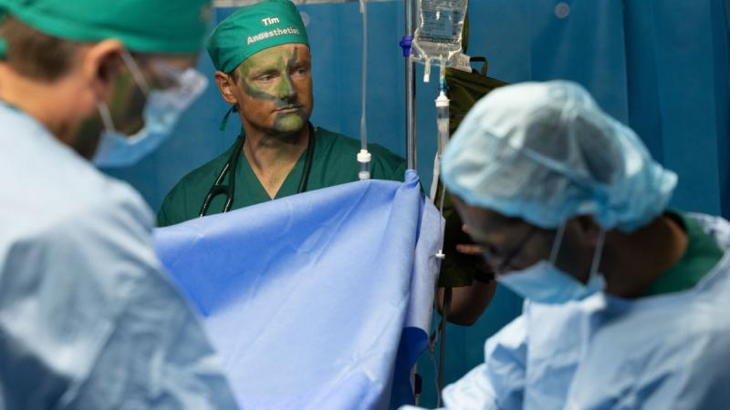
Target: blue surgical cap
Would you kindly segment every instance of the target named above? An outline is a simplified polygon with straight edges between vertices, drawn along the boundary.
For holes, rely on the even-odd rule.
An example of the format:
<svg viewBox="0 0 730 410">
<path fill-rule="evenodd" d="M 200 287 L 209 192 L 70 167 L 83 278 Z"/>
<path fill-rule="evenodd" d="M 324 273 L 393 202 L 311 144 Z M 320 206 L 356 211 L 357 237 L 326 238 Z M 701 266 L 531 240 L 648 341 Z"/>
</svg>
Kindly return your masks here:
<svg viewBox="0 0 730 410">
<path fill-rule="evenodd" d="M 541 228 L 552 229 L 573 216 L 591 215 L 603 229 L 631 232 L 649 223 L 666 209 L 677 180 L 676 174 L 665 169 L 652 159 L 647 149 L 634 132 L 602 111 L 584 88 L 571 82 L 554 81 L 543 83 L 525 83 L 499 88 L 478 102 L 467 115 L 447 147 L 442 161 L 442 178 L 447 189 L 471 205 L 489 209 L 510 217 L 518 217 Z"/>
</svg>

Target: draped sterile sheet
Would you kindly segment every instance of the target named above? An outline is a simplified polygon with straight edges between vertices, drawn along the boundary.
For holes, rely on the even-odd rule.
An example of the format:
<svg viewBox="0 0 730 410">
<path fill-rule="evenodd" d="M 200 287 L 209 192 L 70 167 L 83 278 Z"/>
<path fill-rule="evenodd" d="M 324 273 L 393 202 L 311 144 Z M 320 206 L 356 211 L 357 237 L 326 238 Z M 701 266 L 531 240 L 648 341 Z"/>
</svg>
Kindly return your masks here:
<svg viewBox="0 0 730 410">
<path fill-rule="evenodd" d="M 434 255 L 440 247 L 440 217 L 436 209 L 424 198 L 415 172 L 407 170 L 405 183 L 369 180 L 314 191 L 157 230 L 155 235 L 159 256 L 173 280 L 199 312 L 209 336 L 220 355 L 240 405 L 247 409 L 358 409 L 385 408 L 413 400 L 407 382 L 411 368 L 426 344 L 438 264 Z"/>
</svg>

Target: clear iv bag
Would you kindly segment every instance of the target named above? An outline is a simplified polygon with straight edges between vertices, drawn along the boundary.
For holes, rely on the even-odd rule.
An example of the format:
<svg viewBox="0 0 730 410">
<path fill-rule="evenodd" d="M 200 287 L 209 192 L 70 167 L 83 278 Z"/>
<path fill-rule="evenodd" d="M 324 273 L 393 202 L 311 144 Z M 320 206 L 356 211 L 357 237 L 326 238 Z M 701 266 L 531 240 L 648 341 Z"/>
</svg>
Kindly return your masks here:
<svg viewBox="0 0 730 410">
<path fill-rule="evenodd" d="M 456 55 L 461 53 L 462 32 L 468 4 L 468 0 L 418 0 L 418 26 L 414 34 L 413 46 L 416 52 L 413 58 L 429 67 L 432 61 L 441 61 L 442 65 L 451 65 L 451 61 Z"/>
</svg>

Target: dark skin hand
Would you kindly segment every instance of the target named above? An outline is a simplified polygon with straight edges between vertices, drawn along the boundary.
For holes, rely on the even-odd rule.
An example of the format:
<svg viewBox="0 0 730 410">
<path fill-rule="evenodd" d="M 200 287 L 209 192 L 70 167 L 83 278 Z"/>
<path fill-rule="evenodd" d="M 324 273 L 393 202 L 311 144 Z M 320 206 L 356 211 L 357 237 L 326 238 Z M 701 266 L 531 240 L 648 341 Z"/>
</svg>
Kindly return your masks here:
<svg viewBox="0 0 730 410">
<path fill-rule="evenodd" d="M 475 281 L 469 286 L 452 288 L 452 298 L 448 318 L 448 322 L 464 326 L 471 326 L 479 319 L 490 303 L 496 291 L 496 281 L 485 283 L 479 281 Z M 444 288 L 438 288 L 438 301 L 439 311 L 443 313 Z"/>
<path fill-rule="evenodd" d="M 483 313 L 491 302 L 496 290 L 496 282 L 492 281 L 487 283 L 475 280 L 470 286 L 452 288 L 452 297 L 449 312 L 447 318 L 449 322 L 460 325 L 467 326 L 473 325 Z M 460 244 L 456 246 L 456 250 L 460 253 L 467 255 L 482 257 L 483 253 L 483 248 L 479 245 L 473 243 L 471 244 Z M 438 288 L 438 306 L 439 312 L 443 312 L 443 305 L 445 288 Z M 478 268 L 490 272 L 490 268 L 483 260 Z M 462 225 L 462 229 L 468 233 L 466 225 Z"/>
</svg>

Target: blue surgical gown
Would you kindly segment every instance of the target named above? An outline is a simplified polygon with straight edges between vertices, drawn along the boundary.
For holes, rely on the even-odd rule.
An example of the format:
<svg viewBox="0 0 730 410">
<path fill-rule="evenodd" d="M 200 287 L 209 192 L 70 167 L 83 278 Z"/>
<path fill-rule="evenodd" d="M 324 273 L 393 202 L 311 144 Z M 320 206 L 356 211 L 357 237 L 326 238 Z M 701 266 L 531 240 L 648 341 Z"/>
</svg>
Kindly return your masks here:
<svg viewBox="0 0 730 410">
<path fill-rule="evenodd" d="M 225 377 L 197 318 L 163 273 L 154 252 L 151 234 L 153 215 L 137 193 L 125 184 L 103 175 L 68 147 L 59 143 L 37 120 L 0 103 L 0 273 L 0 409 L 148 409 L 220 409 L 237 408 Z"/>
<path fill-rule="evenodd" d="M 693 215 L 726 253 L 721 261 L 694 287 L 685 291 L 629 300 L 597 294 L 582 301 L 558 305 L 543 305 L 526 302 L 523 314 L 486 342 L 484 363 L 444 390 L 444 402 L 448 409 L 702 409 L 726 409 L 730 400 L 730 273 L 730 223 L 722 219 L 701 215 Z"/>
</svg>

